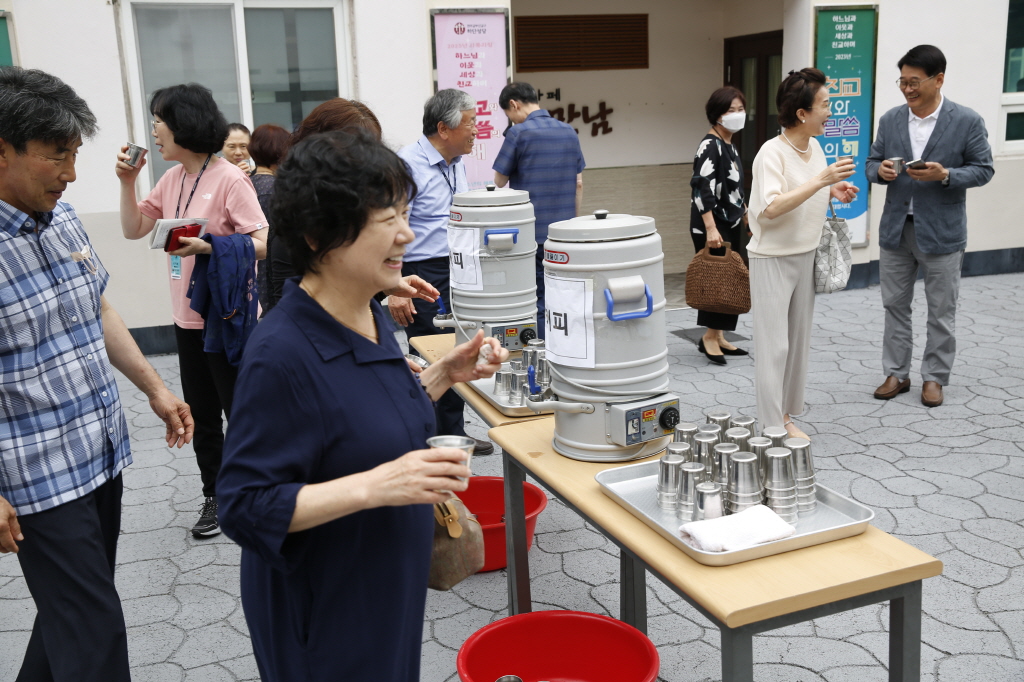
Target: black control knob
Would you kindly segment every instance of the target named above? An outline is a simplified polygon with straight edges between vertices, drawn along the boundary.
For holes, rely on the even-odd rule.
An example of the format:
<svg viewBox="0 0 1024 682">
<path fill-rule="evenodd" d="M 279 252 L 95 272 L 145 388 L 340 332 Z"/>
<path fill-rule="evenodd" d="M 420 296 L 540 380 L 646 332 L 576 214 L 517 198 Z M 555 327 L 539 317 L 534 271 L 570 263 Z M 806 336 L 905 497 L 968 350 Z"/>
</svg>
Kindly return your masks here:
<svg viewBox="0 0 1024 682">
<path fill-rule="evenodd" d="M 666 431 L 673 431 L 680 421 L 680 413 L 678 409 L 674 407 L 668 407 L 663 410 L 660 416 L 659 421 L 660 426 Z"/>
<path fill-rule="evenodd" d="M 533 340 L 537 338 L 537 334 L 535 328 L 526 328 L 520 333 L 519 337 L 521 344 L 525 347 L 529 341 Z"/>
</svg>

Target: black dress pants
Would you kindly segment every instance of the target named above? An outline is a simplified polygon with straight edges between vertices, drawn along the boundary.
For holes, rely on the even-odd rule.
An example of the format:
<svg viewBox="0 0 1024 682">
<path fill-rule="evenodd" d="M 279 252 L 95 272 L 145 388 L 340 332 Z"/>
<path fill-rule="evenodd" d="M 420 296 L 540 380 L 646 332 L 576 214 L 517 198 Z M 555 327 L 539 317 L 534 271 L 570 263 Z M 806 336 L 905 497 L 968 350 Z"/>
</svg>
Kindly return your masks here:
<svg viewBox="0 0 1024 682">
<path fill-rule="evenodd" d="M 711 329 L 727 331 L 735 331 L 738 320 L 738 315 L 732 314 L 725 314 L 698 310 L 697 325 Z M 742 223 L 733 228 L 717 222 L 716 226 L 724 242 L 729 244 L 733 251 L 745 257 L 745 247 L 743 243 L 742 234 L 745 227 Z M 693 223 L 691 219 L 691 228 L 690 233 L 694 246 L 695 252 L 700 252 L 706 246 L 706 236 L 702 220 L 698 228 L 702 231 L 698 234 L 692 230 Z M 717 256 L 724 255 L 725 249 L 711 249 L 710 253 Z"/>
<path fill-rule="evenodd" d="M 237 368 L 229 363 L 224 353 L 209 353 L 203 350 L 203 329 L 185 329 L 175 325 L 175 331 L 184 401 L 189 404 L 195 424 L 193 444 L 201 476 L 204 497 L 216 496 L 216 480 L 221 464 L 224 436 L 224 426 L 222 415 L 229 419 L 237 373 Z"/>
<path fill-rule="evenodd" d="M 87 495 L 46 511 L 18 516 L 24 539 L 19 544 L 18 557 L 29 589 L 38 611 L 17 682 L 130 682 L 126 628 L 119 598 L 114 583 L 116 548 L 121 520 L 122 479 L 119 475 Z"/>
<path fill-rule="evenodd" d="M 449 261 L 447 257 L 403 263 L 402 276 L 416 275 L 422 278 L 439 290 L 447 310 L 451 310 Z M 448 389 L 436 403 L 435 410 L 438 435 L 466 435 L 465 430 L 464 411 L 465 401 L 452 389 Z M 433 319 L 440 310 L 436 302 L 430 302 L 420 299 L 413 299 L 415 310 L 413 322 L 405 328 L 408 338 L 438 334 L 452 333 L 450 329 L 441 329 L 434 326 Z M 411 346 L 410 352 L 415 353 Z"/>
</svg>

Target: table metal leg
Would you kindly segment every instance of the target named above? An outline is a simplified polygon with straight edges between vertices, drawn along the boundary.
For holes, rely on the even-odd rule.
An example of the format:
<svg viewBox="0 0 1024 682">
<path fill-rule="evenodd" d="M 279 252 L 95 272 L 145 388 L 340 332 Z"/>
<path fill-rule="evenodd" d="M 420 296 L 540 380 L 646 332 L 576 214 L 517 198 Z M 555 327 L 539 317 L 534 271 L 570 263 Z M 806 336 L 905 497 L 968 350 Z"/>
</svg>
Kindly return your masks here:
<svg viewBox="0 0 1024 682">
<path fill-rule="evenodd" d="M 647 634 L 647 615 L 645 571 L 644 564 L 626 551 L 620 549 L 620 620 Z"/>
<path fill-rule="evenodd" d="M 753 682 L 753 633 L 742 628 L 738 629 L 727 628 L 724 624 L 720 626 L 721 644 L 722 678 L 723 682 Z"/>
<path fill-rule="evenodd" d="M 889 682 L 916 682 L 920 681 L 921 665 L 922 595 L 922 582 L 919 581 L 905 585 L 904 597 L 890 599 Z"/>
<path fill-rule="evenodd" d="M 503 450 L 502 455 L 503 460 L 507 565 L 507 580 L 509 596 L 509 616 L 532 611 L 528 551 L 526 535 L 525 505 L 523 487 L 525 480 L 525 470 Z"/>
</svg>

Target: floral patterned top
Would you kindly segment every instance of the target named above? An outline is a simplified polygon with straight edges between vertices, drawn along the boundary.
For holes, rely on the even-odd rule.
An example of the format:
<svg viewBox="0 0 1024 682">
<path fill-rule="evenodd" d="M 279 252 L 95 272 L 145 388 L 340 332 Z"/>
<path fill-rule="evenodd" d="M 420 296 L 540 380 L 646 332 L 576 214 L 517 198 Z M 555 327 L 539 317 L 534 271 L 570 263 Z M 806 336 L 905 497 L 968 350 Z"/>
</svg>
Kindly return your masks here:
<svg viewBox="0 0 1024 682">
<path fill-rule="evenodd" d="M 693 173 L 690 184 L 692 189 L 691 210 L 691 231 L 703 235 L 704 225 L 701 215 L 710 210 L 719 229 L 737 227 L 745 213 L 742 164 L 737 148 L 710 133 L 703 138 L 695 154 L 693 165 Z"/>
</svg>

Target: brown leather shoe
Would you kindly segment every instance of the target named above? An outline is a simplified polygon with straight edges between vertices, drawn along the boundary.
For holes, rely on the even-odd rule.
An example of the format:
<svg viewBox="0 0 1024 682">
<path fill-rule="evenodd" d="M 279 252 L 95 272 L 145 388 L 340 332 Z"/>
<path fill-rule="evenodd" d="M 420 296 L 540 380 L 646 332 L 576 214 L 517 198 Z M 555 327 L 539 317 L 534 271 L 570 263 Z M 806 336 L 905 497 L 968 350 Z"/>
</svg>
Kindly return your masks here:
<svg viewBox="0 0 1024 682">
<path fill-rule="evenodd" d="M 889 376 L 882 385 L 878 387 L 874 393 L 874 398 L 884 400 L 889 400 L 897 396 L 898 394 L 908 392 L 911 386 L 910 379 L 902 380 L 902 381 L 893 376 Z"/>
<path fill-rule="evenodd" d="M 925 381 L 922 387 L 921 400 L 924 405 L 928 407 L 933 407 L 940 406 L 943 402 L 943 388 L 938 382 L 932 381 Z"/>
</svg>

